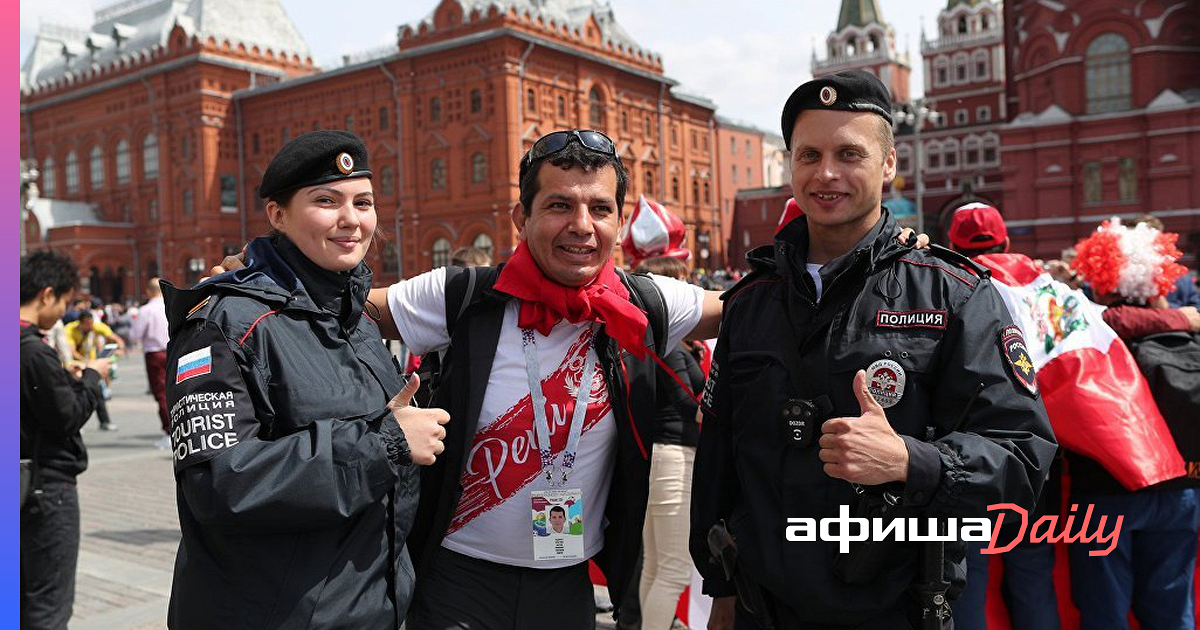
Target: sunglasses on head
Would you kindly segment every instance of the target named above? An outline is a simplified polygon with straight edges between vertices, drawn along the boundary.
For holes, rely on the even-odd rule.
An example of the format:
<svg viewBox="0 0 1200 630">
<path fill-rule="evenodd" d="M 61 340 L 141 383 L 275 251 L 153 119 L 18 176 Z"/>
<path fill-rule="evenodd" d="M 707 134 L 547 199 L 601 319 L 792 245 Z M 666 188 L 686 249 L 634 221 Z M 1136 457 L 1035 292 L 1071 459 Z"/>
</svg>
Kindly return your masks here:
<svg viewBox="0 0 1200 630">
<path fill-rule="evenodd" d="M 584 149 L 614 157 L 619 161 L 613 141 L 603 133 L 595 130 L 565 130 L 550 133 L 538 139 L 526 155 L 525 160 L 526 165 L 564 150 L 573 140 L 578 142 Z"/>
</svg>

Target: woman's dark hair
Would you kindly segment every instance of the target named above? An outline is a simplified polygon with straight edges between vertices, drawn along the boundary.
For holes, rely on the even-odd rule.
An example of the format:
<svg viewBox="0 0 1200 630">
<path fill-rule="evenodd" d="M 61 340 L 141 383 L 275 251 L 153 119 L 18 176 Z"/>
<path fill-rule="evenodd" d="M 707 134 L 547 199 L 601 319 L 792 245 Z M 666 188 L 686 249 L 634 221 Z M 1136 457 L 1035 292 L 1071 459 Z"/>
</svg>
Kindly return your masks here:
<svg viewBox="0 0 1200 630">
<path fill-rule="evenodd" d="M 27 304 L 46 288 L 50 287 L 56 297 L 60 297 L 78 286 L 78 275 L 76 267 L 69 257 L 50 251 L 37 251 L 22 257 L 20 261 L 20 304 Z"/>
<path fill-rule="evenodd" d="M 638 264 L 635 270 L 638 273 L 650 273 L 658 275 L 686 281 L 688 276 L 687 266 L 684 262 L 675 258 L 661 256 L 647 259 Z"/>
<path fill-rule="evenodd" d="M 563 150 L 532 162 L 521 175 L 519 185 L 519 199 L 526 215 L 530 215 L 534 198 L 539 191 L 538 173 L 543 164 L 547 163 L 563 169 L 579 168 L 586 172 L 596 171 L 610 165 L 615 169 L 617 178 L 616 200 L 618 213 L 622 208 L 628 182 L 627 172 L 617 157 L 584 148 L 576 141 L 572 141 Z"/>
</svg>

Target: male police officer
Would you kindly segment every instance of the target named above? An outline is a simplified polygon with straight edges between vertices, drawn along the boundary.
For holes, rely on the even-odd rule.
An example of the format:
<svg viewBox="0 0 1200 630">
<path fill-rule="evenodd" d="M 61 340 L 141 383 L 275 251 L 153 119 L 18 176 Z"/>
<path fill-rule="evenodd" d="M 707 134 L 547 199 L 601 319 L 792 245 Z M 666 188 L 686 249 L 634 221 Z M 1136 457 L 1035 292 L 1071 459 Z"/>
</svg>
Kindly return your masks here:
<svg viewBox="0 0 1200 630">
<path fill-rule="evenodd" d="M 854 70 L 811 81 L 794 90 L 783 111 L 782 131 L 792 156 L 792 187 L 804 215 L 781 230 L 773 244 L 748 253 L 754 271 L 724 297 L 724 316 L 709 384 L 703 401 L 706 417 L 695 465 L 691 551 L 705 579 L 704 592 L 717 597 L 709 628 L 739 628 L 908 628 L 915 606 L 909 589 L 920 580 L 940 581 L 940 576 L 918 576 L 917 545 L 871 546 L 856 565 L 831 542 L 786 542 L 787 518 L 836 518 L 840 506 L 885 506 L 875 514 L 907 509 L 911 515 L 981 517 L 989 504 L 1008 502 L 1032 508 L 1056 447 L 1019 334 L 983 269 L 947 249 L 915 250 L 896 242 L 897 224 L 880 205 L 882 185 L 895 176 L 889 93 L 875 76 Z M 712 526 L 724 523 L 736 538 L 741 588 L 760 591 L 765 604 L 753 615 L 746 610 L 748 592 L 734 612 L 735 585 L 710 558 L 708 535 Z M 945 556 L 957 589 L 962 584 L 962 544 L 948 543 Z M 874 560 L 879 571 L 861 570 Z"/>
</svg>

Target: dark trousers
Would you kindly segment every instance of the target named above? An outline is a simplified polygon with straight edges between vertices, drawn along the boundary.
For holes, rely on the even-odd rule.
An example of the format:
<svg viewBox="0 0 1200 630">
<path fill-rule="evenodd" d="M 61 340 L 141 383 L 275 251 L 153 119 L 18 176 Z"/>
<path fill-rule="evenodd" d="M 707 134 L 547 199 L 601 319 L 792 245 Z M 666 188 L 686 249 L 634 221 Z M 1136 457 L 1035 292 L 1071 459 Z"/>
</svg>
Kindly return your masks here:
<svg viewBox="0 0 1200 630">
<path fill-rule="evenodd" d="M 167 352 L 164 350 L 155 352 L 146 352 L 143 358 L 151 392 L 157 403 L 161 426 L 164 434 L 170 434 L 170 424 L 166 398 L 166 374 Z"/>
<path fill-rule="evenodd" d="M 73 483 L 57 482 L 43 482 L 41 495 L 31 495 L 20 514 L 20 627 L 24 630 L 65 630 L 72 613 L 80 536 L 80 521 L 77 489 Z"/>
<path fill-rule="evenodd" d="M 420 577 L 405 627 L 409 630 L 515 630 L 529 628 L 585 630 L 596 628 L 593 593 L 586 562 L 562 569 L 544 569 L 517 567 L 475 559 L 440 547 L 426 570 Z"/>
<path fill-rule="evenodd" d="M 1097 526 L 1099 516 L 1107 516 L 1104 533 L 1112 531 L 1116 515 L 1124 516 L 1118 543 L 1108 556 L 1089 556 L 1088 551 L 1108 548 L 1108 543 L 1075 543 L 1069 545 L 1072 597 L 1081 615 L 1081 630 L 1096 630 L 1127 627 L 1127 616 L 1131 607 L 1143 630 L 1193 630 L 1195 626 L 1193 603 L 1193 577 L 1200 523 L 1200 501 L 1196 489 L 1147 491 L 1115 495 L 1074 495 L 1072 499 L 1084 513 L 1086 504 L 1095 504 L 1088 534 Z"/>
<path fill-rule="evenodd" d="M 1053 571 L 1055 563 L 1055 545 L 1048 543 L 1030 543 L 1024 540 L 1009 551 L 998 555 L 1004 564 L 1002 592 L 1010 616 L 1012 627 L 1024 630 L 1058 630 L 1060 626 L 1058 604 L 1053 581 Z M 980 542 L 968 542 L 966 555 L 967 571 L 967 584 L 959 598 L 953 605 L 953 617 L 958 630 L 987 630 L 986 603 L 990 560 L 993 556 L 979 553 L 987 544 Z M 1002 534 L 1000 540 L 1011 539 Z"/>
<path fill-rule="evenodd" d="M 97 399 L 96 406 L 96 413 L 98 421 L 101 427 L 107 426 L 112 422 L 106 406 L 106 401 L 102 396 Z"/>
<path fill-rule="evenodd" d="M 797 611 L 772 595 L 767 594 L 771 609 L 775 630 L 915 630 L 909 619 L 911 603 L 906 600 L 897 607 L 882 614 L 877 618 L 864 624 L 854 625 L 839 625 L 833 626 L 807 623 L 799 619 Z M 734 630 L 764 630 L 762 626 L 739 604 L 736 608 Z M 955 630 L 953 620 L 947 620 L 943 630 Z"/>
</svg>

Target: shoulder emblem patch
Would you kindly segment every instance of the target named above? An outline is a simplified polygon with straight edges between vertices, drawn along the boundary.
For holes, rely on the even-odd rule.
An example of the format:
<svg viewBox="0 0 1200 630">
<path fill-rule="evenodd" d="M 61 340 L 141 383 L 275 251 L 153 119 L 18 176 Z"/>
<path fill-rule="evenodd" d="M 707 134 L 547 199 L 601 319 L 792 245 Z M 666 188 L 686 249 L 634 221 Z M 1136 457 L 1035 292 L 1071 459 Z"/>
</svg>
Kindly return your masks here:
<svg viewBox="0 0 1200 630">
<path fill-rule="evenodd" d="M 999 334 L 1002 352 L 1007 363 L 1018 381 L 1031 393 L 1036 395 L 1038 391 L 1036 379 L 1036 372 L 1022 334 L 1019 328 L 1015 325 L 1004 328 Z"/>
</svg>

